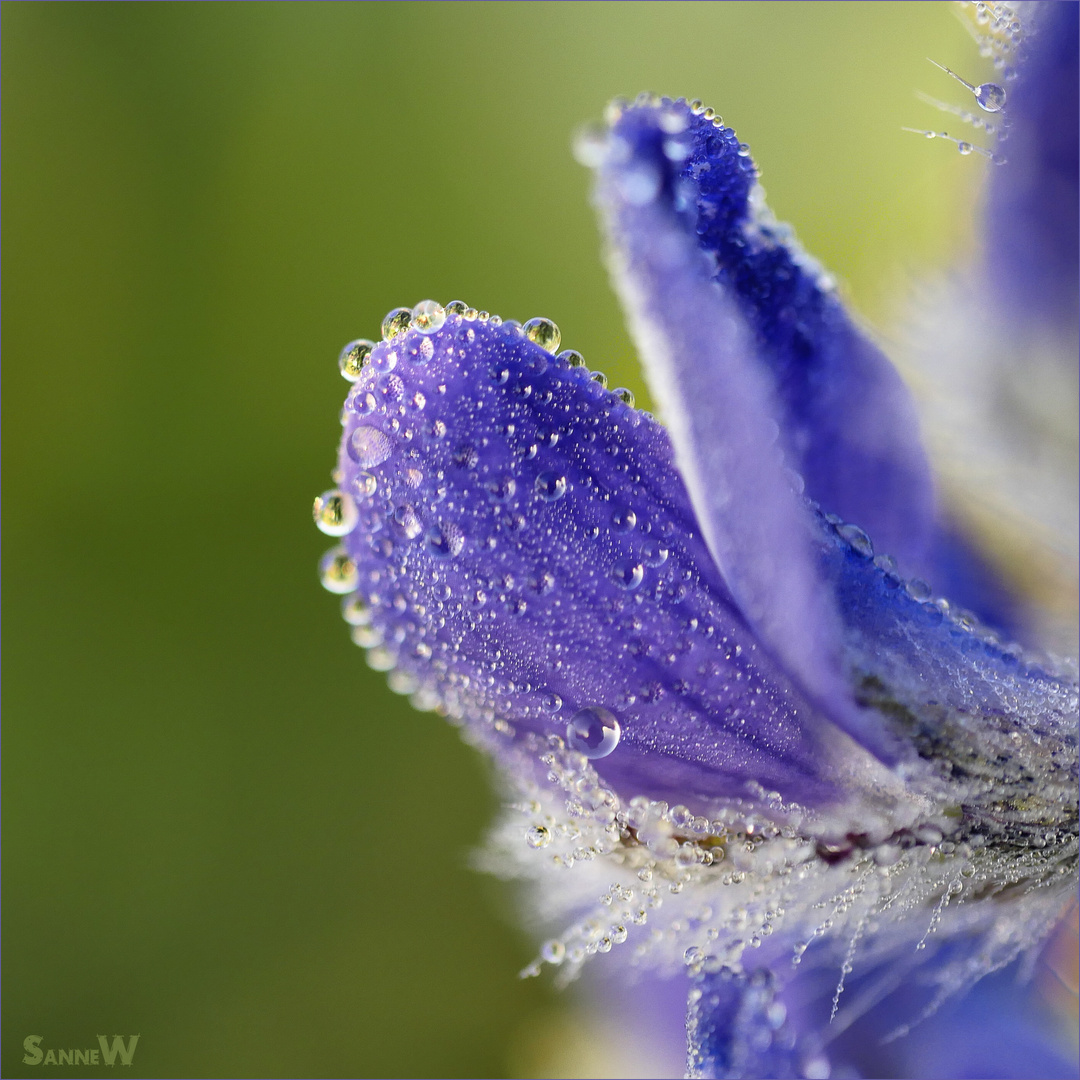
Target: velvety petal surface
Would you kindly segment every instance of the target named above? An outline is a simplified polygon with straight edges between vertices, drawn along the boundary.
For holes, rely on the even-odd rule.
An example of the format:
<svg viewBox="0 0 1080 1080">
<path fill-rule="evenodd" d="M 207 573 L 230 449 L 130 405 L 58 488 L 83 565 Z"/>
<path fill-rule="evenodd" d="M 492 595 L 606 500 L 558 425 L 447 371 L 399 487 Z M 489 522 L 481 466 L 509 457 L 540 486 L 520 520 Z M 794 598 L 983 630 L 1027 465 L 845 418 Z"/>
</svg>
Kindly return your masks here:
<svg viewBox="0 0 1080 1080">
<path fill-rule="evenodd" d="M 347 614 L 375 666 L 393 670 L 390 683 L 425 704 L 510 737 L 530 732 L 562 735 L 579 710 L 598 706 L 616 717 L 621 735 L 612 753 L 593 761 L 602 779 L 625 795 L 646 794 L 688 804 L 744 793 L 750 781 L 812 803 L 830 795 L 831 763 L 820 745 L 830 726 L 814 716 L 783 670 L 760 648 L 706 549 L 663 428 L 592 379 L 575 353 L 557 357 L 531 340 L 517 324 L 480 319 L 452 313 L 435 333 L 408 330 L 376 346 L 345 403 L 340 486 L 357 507 L 356 525 L 342 540 L 356 570 L 340 569 L 362 606 L 346 598 Z"/>
<path fill-rule="evenodd" d="M 658 363 L 657 383 L 677 382 L 677 415 L 664 415 L 675 430 L 702 413 L 701 431 L 720 444 L 751 421 L 736 415 L 743 402 L 734 397 L 725 412 L 726 386 L 720 385 L 715 356 L 718 345 L 703 349 L 700 340 L 710 329 L 721 342 L 731 333 L 703 299 L 697 281 L 703 264 L 719 301 L 741 315 L 760 377 L 767 387 L 787 464 L 801 475 L 808 495 L 829 511 L 861 526 L 910 571 L 919 566 L 933 540 L 934 504 L 929 468 L 919 440 L 917 418 L 908 392 L 887 359 L 847 316 L 826 273 L 799 248 L 789 227 L 777 223 L 767 208 L 748 147 L 710 111 L 665 99 L 653 99 L 622 110 L 606 141 L 586 147 L 599 169 L 598 196 L 616 258 L 633 282 L 636 307 L 627 304 L 647 368 Z M 670 241 L 655 234 L 660 221 L 690 240 L 703 257 L 692 272 L 667 264 Z M 679 290 L 678 273 L 697 310 L 670 310 L 670 296 Z M 671 326 L 641 325 L 654 316 L 653 308 L 663 309 Z M 693 445 L 693 453 L 708 456 L 708 449 Z M 666 349 L 668 362 L 654 355 Z"/>
</svg>

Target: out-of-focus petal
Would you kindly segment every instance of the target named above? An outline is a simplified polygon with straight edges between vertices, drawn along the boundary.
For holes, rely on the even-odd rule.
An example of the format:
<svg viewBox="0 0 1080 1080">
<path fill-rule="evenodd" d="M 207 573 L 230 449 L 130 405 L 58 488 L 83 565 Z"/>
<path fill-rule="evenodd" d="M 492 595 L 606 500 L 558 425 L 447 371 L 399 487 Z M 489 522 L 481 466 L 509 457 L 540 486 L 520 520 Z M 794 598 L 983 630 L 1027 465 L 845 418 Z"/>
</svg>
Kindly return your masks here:
<svg viewBox="0 0 1080 1080">
<path fill-rule="evenodd" d="M 1008 84 L 1006 139 L 998 147 L 1006 162 L 992 169 L 986 209 L 987 284 L 995 300 L 1008 306 L 1008 317 L 1042 335 L 1048 322 L 1075 336 L 1078 314 L 1080 248 L 1078 132 L 1080 128 L 1078 50 L 1080 5 L 1073 1 L 1024 5 L 1022 40 L 1015 81 Z"/>
<path fill-rule="evenodd" d="M 820 1050 L 820 1041 L 812 1031 L 801 1031 L 788 1019 L 786 1007 L 777 994 L 774 975 L 766 969 L 740 975 L 726 969 L 698 976 L 689 998 L 687 1075 L 696 1078 L 722 1078 L 726 1080 L 787 1080 L 791 1078 L 826 1078 L 830 1075 L 829 1062 Z"/>
<path fill-rule="evenodd" d="M 692 427 L 694 437 L 721 445 L 758 420 L 739 417 L 740 397 L 727 399 L 728 387 L 720 384 L 716 352 L 750 349 L 780 430 L 788 465 L 802 475 L 808 495 L 830 511 L 858 524 L 910 572 L 919 566 L 932 541 L 934 502 L 929 469 L 919 439 L 917 418 L 906 388 L 881 351 L 850 321 L 823 270 L 800 250 L 789 227 L 777 223 L 768 210 L 748 148 L 709 111 L 665 99 L 628 107 L 614 123 L 605 147 L 593 147 L 600 174 L 599 198 L 613 247 L 634 287 L 633 298 L 621 287 L 647 368 L 660 365 L 652 379 L 670 425 Z M 678 269 L 664 266 L 667 241 L 654 234 L 659 220 L 692 242 L 702 258 L 680 271 L 692 298 L 672 310 Z M 746 323 L 745 341 L 728 343 L 728 309 Z M 711 279 L 716 300 L 705 301 L 699 278 Z M 708 458 L 718 451 L 696 445 L 679 450 Z M 665 394 L 665 384 L 675 381 L 678 388 Z"/>
<path fill-rule="evenodd" d="M 691 805 L 743 793 L 750 781 L 814 804 L 829 795 L 832 769 L 819 737 L 830 725 L 814 715 L 781 667 L 759 647 L 705 547 L 663 427 L 591 378 L 589 371 L 536 345 L 517 324 L 481 320 L 452 313 L 435 334 L 411 329 L 376 346 L 347 399 L 340 466 L 342 488 L 358 506 L 358 525 L 342 541 L 355 564 L 359 597 L 364 603 L 355 635 L 377 667 L 393 669 L 392 685 L 487 730 L 568 736 L 568 725 L 583 708 L 607 710 L 618 721 L 620 735 L 613 751 L 592 761 L 604 782 L 628 796 L 643 794 Z"/>
</svg>

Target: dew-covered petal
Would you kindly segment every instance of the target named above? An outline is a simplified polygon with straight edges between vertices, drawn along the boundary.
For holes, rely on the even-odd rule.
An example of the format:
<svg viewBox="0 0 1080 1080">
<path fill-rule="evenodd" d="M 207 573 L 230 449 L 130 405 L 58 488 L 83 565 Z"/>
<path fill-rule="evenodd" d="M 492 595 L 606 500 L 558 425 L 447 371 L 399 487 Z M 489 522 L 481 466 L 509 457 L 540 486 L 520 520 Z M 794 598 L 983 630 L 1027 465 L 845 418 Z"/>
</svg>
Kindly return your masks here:
<svg viewBox="0 0 1080 1080">
<path fill-rule="evenodd" d="M 1030 333 L 1045 332 L 1046 323 L 1075 338 L 1080 264 L 1078 208 L 1080 204 L 1078 142 L 1080 115 L 1078 111 L 1078 35 L 1078 4 L 1070 2 L 1023 5 L 1015 80 L 1007 82 L 1008 94 L 998 153 L 1006 162 L 991 168 L 985 216 L 988 279 L 997 301 L 1008 307 L 1007 316 L 1026 325 Z"/>
<path fill-rule="evenodd" d="M 716 347 L 703 348 L 700 341 L 717 305 L 698 299 L 703 272 L 720 298 L 744 320 L 756 365 L 772 396 L 787 464 L 802 476 L 807 494 L 828 510 L 858 524 L 911 570 L 920 564 L 932 541 L 934 505 L 930 472 L 918 437 L 918 421 L 907 389 L 885 357 L 846 314 L 826 273 L 798 247 L 790 228 L 777 222 L 768 211 L 749 149 L 709 111 L 664 99 L 653 99 L 621 111 L 605 142 L 589 144 L 584 155 L 599 166 L 598 197 L 617 259 L 634 275 L 635 297 L 622 285 L 624 303 L 666 305 L 678 285 L 671 278 L 687 269 L 664 266 L 669 257 L 653 234 L 661 217 L 691 241 L 703 258 L 684 287 L 693 294 L 698 309 L 678 314 L 691 324 L 666 337 L 662 327 L 645 325 L 639 312 L 628 310 L 647 368 L 660 367 L 651 380 L 663 402 L 663 385 L 675 380 L 680 386 L 664 407 L 672 426 L 696 426 L 715 442 L 723 442 L 749 422 L 736 414 L 737 399 L 722 413 L 726 387 L 717 385 Z M 728 337 L 726 318 L 712 329 L 716 338 Z M 710 450 L 694 445 L 686 451 L 705 458 Z M 671 359 L 657 358 L 661 343 Z"/>
<path fill-rule="evenodd" d="M 519 737 L 532 732 L 572 739 L 574 729 L 602 779 L 626 796 L 643 794 L 691 805 L 766 787 L 812 803 L 830 796 L 831 763 L 821 748 L 830 733 L 747 626 L 705 546 L 663 428 L 594 380 L 575 356 L 556 358 L 513 323 L 499 324 L 454 307 L 435 333 L 409 329 L 377 345 L 350 391 L 343 416 L 340 487 L 356 499 L 359 524 L 342 540 L 357 569 L 358 597 L 367 615 L 353 633 L 377 668 L 392 670 L 391 685 L 480 729 Z M 609 738 L 608 714 L 618 723 L 616 737 Z M 552 340 L 533 325 L 533 337 Z"/>
<path fill-rule="evenodd" d="M 1054 875 L 1058 855 L 1074 858 L 1077 831 L 1078 733 L 1078 691 L 1075 670 L 1004 644 L 967 614 L 934 595 L 923 581 L 901 579 L 890 559 L 871 559 L 859 535 L 839 524 L 824 532 L 823 572 L 834 588 L 844 623 L 845 667 L 859 701 L 882 717 L 882 723 L 912 751 L 906 771 L 908 786 L 954 803 L 958 829 L 1038 851 Z"/>
<path fill-rule="evenodd" d="M 724 969 L 713 973 L 703 973 L 696 978 L 688 1009 L 688 1048 L 687 1075 L 696 1078 L 723 1078 L 727 1080 L 782 1080 L 811 1077 L 826 1078 L 830 1075 L 829 1061 L 820 1048 L 820 1040 L 814 1031 L 799 1031 L 777 992 L 776 980 L 770 971 L 764 969 L 742 974 Z"/>
<path fill-rule="evenodd" d="M 674 136 L 664 130 L 695 120 L 687 107 L 669 104 L 661 108 L 628 109 L 600 153 L 598 199 L 613 242 L 612 272 L 676 450 L 677 462 L 715 561 L 735 600 L 765 646 L 844 729 L 885 757 L 874 726 L 850 708 L 847 690 L 839 678 L 835 611 L 812 562 L 809 524 L 800 480 L 789 467 L 792 459 L 774 416 L 781 416 L 773 375 L 763 360 L 757 334 L 737 295 L 716 285 L 713 265 L 672 203 L 675 167 L 662 149 Z"/>
</svg>

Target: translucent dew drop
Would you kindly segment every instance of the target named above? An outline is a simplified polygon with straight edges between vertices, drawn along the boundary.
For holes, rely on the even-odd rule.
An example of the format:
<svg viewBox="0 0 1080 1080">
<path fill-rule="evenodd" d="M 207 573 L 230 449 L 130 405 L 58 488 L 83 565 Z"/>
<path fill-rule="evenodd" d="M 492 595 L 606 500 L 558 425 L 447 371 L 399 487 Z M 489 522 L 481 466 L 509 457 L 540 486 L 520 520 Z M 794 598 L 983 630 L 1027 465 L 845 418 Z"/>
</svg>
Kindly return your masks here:
<svg viewBox="0 0 1080 1080">
<path fill-rule="evenodd" d="M 348 454 L 357 464 L 366 469 L 380 465 L 389 458 L 393 450 L 393 444 L 389 436 L 377 428 L 366 425 L 359 425 L 353 432 L 347 445 Z"/>
<path fill-rule="evenodd" d="M 529 340 L 549 352 L 554 353 L 559 347 L 561 340 L 561 333 L 557 325 L 551 320 L 539 317 L 528 320 L 523 324 L 522 329 Z"/>
<path fill-rule="evenodd" d="M 434 300 L 423 300 L 412 309 L 412 326 L 423 335 L 435 334 L 444 325 L 446 318 L 446 310 Z"/>
<path fill-rule="evenodd" d="M 567 482 L 566 477 L 552 471 L 545 471 L 538 475 L 535 482 L 535 490 L 542 499 L 550 502 L 559 500 L 565 495 L 567 488 Z"/>
<path fill-rule="evenodd" d="M 577 712 L 567 724 L 566 733 L 567 742 L 570 748 L 591 760 L 603 758 L 611 754 L 617 746 L 621 736 L 621 728 L 614 714 L 605 708 L 598 706 L 590 706 Z"/>
<path fill-rule="evenodd" d="M 612 580 L 622 588 L 628 591 L 635 589 L 641 584 L 644 576 L 644 570 L 642 564 L 630 557 L 624 557 L 619 559 L 613 564 L 611 574 Z"/>
<path fill-rule="evenodd" d="M 341 545 L 329 550 L 320 560 L 319 569 L 321 584 L 330 592 L 343 595 L 354 591 L 358 586 L 359 575 L 356 564 Z"/>
<path fill-rule="evenodd" d="M 872 542 L 864 530 L 853 524 L 844 524 L 836 527 L 837 534 L 848 543 L 852 550 L 864 558 L 871 558 L 874 553 Z"/>
<path fill-rule="evenodd" d="M 408 330 L 412 320 L 412 311 L 407 308 L 396 308 L 389 312 L 384 318 L 381 325 L 381 334 L 384 341 L 388 341 Z"/>
<path fill-rule="evenodd" d="M 1006 91 L 1000 85 L 992 83 L 985 83 L 978 86 L 975 93 L 976 102 L 984 111 L 994 113 L 999 112 L 1004 108 L 1006 101 Z"/>
<path fill-rule="evenodd" d="M 343 377 L 350 382 L 355 382 L 360 376 L 363 366 L 367 362 L 375 343 L 365 339 L 358 339 L 346 345 L 342 350 L 339 356 L 339 369 Z"/>
<path fill-rule="evenodd" d="M 377 481 L 374 475 L 365 471 L 361 471 L 353 479 L 352 486 L 357 495 L 361 497 L 368 497 L 374 494 L 377 488 Z"/>
<path fill-rule="evenodd" d="M 459 526 L 451 522 L 441 522 L 429 527 L 425 537 L 425 542 L 428 550 L 433 557 L 440 559 L 445 559 L 458 555 L 464 546 L 464 534 Z"/>
<path fill-rule="evenodd" d="M 527 830 L 526 835 L 526 842 L 529 847 L 536 849 L 545 847 L 551 842 L 551 833 L 545 826 L 539 825 L 534 825 Z"/>
<path fill-rule="evenodd" d="M 447 316 L 461 317 L 466 311 L 469 306 L 464 302 L 458 300 L 454 300 L 447 304 L 444 309 Z"/>
<path fill-rule="evenodd" d="M 540 953 L 543 960 L 548 963 L 556 966 L 562 963 L 565 957 L 565 947 L 562 942 L 553 939 L 546 942 L 541 946 Z"/>
<path fill-rule="evenodd" d="M 314 500 L 313 515 L 316 526 L 325 534 L 336 537 L 346 535 L 355 528 L 359 515 L 356 505 L 351 496 L 338 489 L 333 489 L 323 493 Z"/>
<path fill-rule="evenodd" d="M 585 361 L 582 355 L 575 350 L 567 349 L 558 354 L 557 359 L 564 361 L 568 366 L 577 368 L 585 366 Z"/>
</svg>

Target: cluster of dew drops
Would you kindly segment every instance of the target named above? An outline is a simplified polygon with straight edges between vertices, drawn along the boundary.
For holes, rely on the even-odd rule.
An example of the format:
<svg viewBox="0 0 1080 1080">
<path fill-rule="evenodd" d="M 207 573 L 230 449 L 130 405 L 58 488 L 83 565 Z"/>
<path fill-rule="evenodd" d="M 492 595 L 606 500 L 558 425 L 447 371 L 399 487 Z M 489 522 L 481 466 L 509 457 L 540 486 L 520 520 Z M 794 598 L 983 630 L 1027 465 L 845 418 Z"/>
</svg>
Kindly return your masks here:
<svg viewBox="0 0 1080 1080">
<path fill-rule="evenodd" d="M 976 85 L 942 64 L 929 60 L 972 94 L 981 113 L 993 115 L 995 122 L 990 122 L 983 116 L 920 92 L 916 95 L 925 103 L 954 116 L 974 129 L 996 137 L 999 145 L 1008 138 L 1008 125 L 1005 110 L 1008 95 L 1006 88 L 1016 77 L 1015 54 L 1024 38 L 1024 29 L 1014 8 L 1010 3 L 961 2 L 960 7 L 973 12 L 976 26 L 970 28 L 982 57 L 992 60 L 1002 82 L 987 82 Z M 939 139 L 953 143 L 962 156 L 980 155 L 999 165 L 1006 164 L 1008 160 L 999 152 L 989 150 L 963 138 L 945 132 L 904 126 L 903 130 L 932 139 Z"/>
<path fill-rule="evenodd" d="M 330 592 L 344 597 L 343 618 L 354 627 L 352 640 L 366 648 L 378 640 L 368 630 L 370 615 L 356 594 L 360 577 L 355 563 L 342 545 L 330 549 L 319 562 L 320 583 Z M 388 341 L 412 328 L 426 337 L 420 349 L 444 326 L 448 316 L 502 325 L 503 319 L 455 300 L 444 307 L 434 300 L 423 300 L 413 308 L 396 308 L 387 314 L 380 325 L 383 341 Z M 595 704 L 578 710 L 566 724 L 565 741 L 569 749 L 592 761 L 613 753 L 621 738 L 620 722 L 609 709 Z M 315 497 L 313 515 L 316 526 L 325 534 L 338 539 L 352 533 L 359 521 L 359 510 L 353 497 L 338 486 Z M 344 346 L 337 361 L 341 375 L 350 383 L 357 382 L 376 345 L 368 339 L 357 339 Z M 555 355 L 561 343 L 561 331 L 552 320 L 538 316 L 521 325 L 521 332 L 534 344 Z M 353 434 L 368 433 L 369 444 L 358 447 L 362 463 L 373 468 L 389 456 L 389 439 L 376 429 L 360 428 Z M 537 480 L 548 485 L 545 497 L 557 500 L 566 489 L 565 478 L 543 475 Z M 584 367 L 584 359 L 575 350 L 565 350 L 557 355 L 573 367 Z M 626 406 L 634 407 L 633 393 L 622 389 L 613 391 Z M 606 388 L 607 383 L 604 374 L 595 371 L 591 378 Z M 452 537 L 429 538 L 452 548 Z M 370 472 L 367 476 L 371 495 L 377 483 Z M 374 667 L 383 666 L 376 654 Z"/>
</svg>

